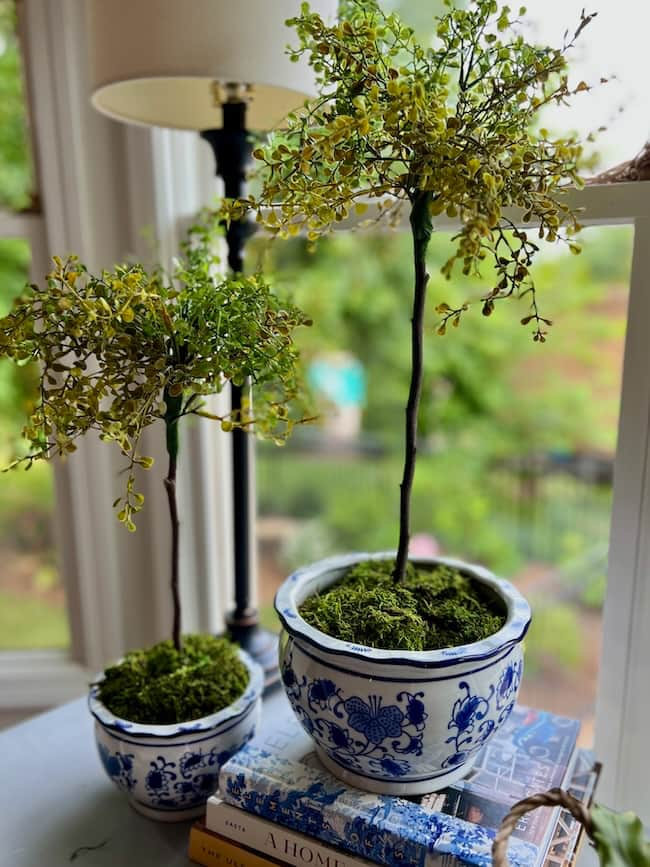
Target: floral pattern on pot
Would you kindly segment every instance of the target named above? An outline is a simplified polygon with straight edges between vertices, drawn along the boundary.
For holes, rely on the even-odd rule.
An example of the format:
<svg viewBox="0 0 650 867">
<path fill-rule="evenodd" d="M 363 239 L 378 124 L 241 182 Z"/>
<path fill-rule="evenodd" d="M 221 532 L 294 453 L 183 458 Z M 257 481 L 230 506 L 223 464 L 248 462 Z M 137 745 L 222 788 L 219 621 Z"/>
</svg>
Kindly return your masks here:
<svg viewBox="0 0 650 867">
<path fill-rule="evenodd" d="M 409 754 L 419 757 L 423 751 L 423 734 L 428 716 L 424 702 L 424 692 L 411 693 L 403 690 L 397 693 L 394 704 L 386 704 L 383 695 L 371 694 L 366 699 L 358 696 L 346 697 L 332 680 L 325 678 L 310 680 L 304 675 L 299 681 L 293 667 L 293 652 L 289 652 L 282 665 L 282 679 L 293 708 L 305 729 L 329 756 L 345 767 L 362 772 L 365 766 L 363 759 L 367 759 L 367 766 L 388 777 L 403 777 L 416 767 L 402 757 Z M 441 763 L 441 768 L 453 768 L 463 764 L 482 747 L 490 736 L 507 718 L 512 711 L 524 663 L 520 660 L 509 663 L 502 672 L 497 685 L 490 684 L 486 696 L 473 694 L 469 684 L 462 680 L 458 685 L 461 695 L 455 702 L 447 728 L 456 732 L 444 741 L 454 749 Z M 493 709 L 499 712 L 495 716 L 488 716 Z M 513 698 L 506 705 L 504 698 Z"/>
<path fill-rule="evenodd" d="M 511 585 L 480 568 L 445 560 L 486 584 L 502 600 L 507 613 L 504 628 L 481 643 L 420 653 L 360 648 L 318 632 L 300 618 L 299 604 L 313 592 L 319 592 L 339 578 L 351 564 L 363 559 L 392 556 L 362 554 L 330 559 L 301 570 L 281 587 L 275 602 L 285 630 L 281 640 L 281 671 L 284 688 L 296 715 L 317 746 L 320 757 L 330 771 L 349 784 L 381 793 L 407 795 L 442 789 L 469 773 L 479 751 L 504 723 L 514 707 L 523 671 L 522 641 L 530 620 L 530 607 Z"/>
<path fill-rule="evenodd" d="M 231 706 L 218 713 L 200 720 L 176 725 L 153 725 L 129 724 L 125 727 L 122 720 L 114 719 L 97 698 L 97 688 L 93 687 L 89 700 L 91 711 L 95 717 L 95 733 L 99 755 L 105 771 L 118 788 L 129 795 L 133 806 L 147 816 L 165 821 L 176 821 L 198 816 L 204 811 L 207 798 L 217 790 L 219 768 L 253 737 L 260 718 L 263 671 L 241 650 L 240 655 L 249 669 L 250 681 L 245 693 Z"/>
<path fill-rule="evenodd" d="M 485 697 L 472 694 L 469 684 L 463 680 L 457 685 L 463 694 L 454 704 L 448 728 L 457 731 L 445 741 L 453 746 L 454 752 L 443 761 L 442 765 L 446 768 L 461 765 L 484 744 L 491 734 L 508 718 L 515 704 L 514 698 L 518 691 L 524 661 L 520 660 L 508 664 L 501 674 L 497 686 L 490 685 L 488 693 Z M 499 713 L 494 717 L 488 717 L 494 699 L 494 706 Z"/>
<path fill-rule="evenodd" d="M 371 694 L 366 697 L 352 696 L 346 698 L 340 687 L 328 678 L 319 678 L 309 681 L 305 675 L 299 681 L 292 666 L 293 654 L 289 653 L 282 665 L 282 678 L 294 710 L 309 733 L 334 758 L 346 767 L 363 771 L 365 758 L 370 766 L 391 777 L 402 776 L 410 770 L 410 762 L 397 756 L 422 755 L 422 734 L 427 716 L 422 699 L 425 694 L 400 691 L 392 704 L 387 704 L 381 695 Z M 305 701 L 308 711 L 302 706 Z"/>
<path fill-rule="evenodd" d="M 104 743 L 98 743 L 98 750 L 102 764 L 107 774 L 118 787 L 123 791 L 130 792 L 138 781 L 133 776 L 133 766 L 134 754 L 130 753 L 126 754 L 119 751 L 111 752 Z"/>
</svg>

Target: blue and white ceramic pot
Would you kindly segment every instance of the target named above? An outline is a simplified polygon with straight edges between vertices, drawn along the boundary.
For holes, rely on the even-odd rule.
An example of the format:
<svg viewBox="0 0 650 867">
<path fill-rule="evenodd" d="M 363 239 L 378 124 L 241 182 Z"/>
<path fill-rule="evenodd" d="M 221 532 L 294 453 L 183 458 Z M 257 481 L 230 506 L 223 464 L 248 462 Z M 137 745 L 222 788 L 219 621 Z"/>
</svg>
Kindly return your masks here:
<svg viewBox="0 0 650 867">
<path fill-rule="evenodd" d="M 323 764 L 344 782 L 376 793 L 410 795 L 439 790 L 468 774 L 480 749 L 496 732 L 513 709 L 523 673 L 522 642 L 531 621 L 530 605 L 510 583 L 498 578 L 485 569 L 454 560 L 413 558 L 415 565 L 448 564 L 490 589 L 501 602 L 507 619 L 502 629 L 484 640 L 467 645 L 422 652 L 374 649 L 334 639 L 307 624 L 297 611 L 303 600 L 337 581 L 352 565 L 363 560 L 395 558 L 393 553 L 363 554 L 334 557 L 298 570 L 283 583 L 276 596 L 275 605 L 284 628 L 280 652 L 282 680 L 293 709 L 315 744 Z"/>
<path fill-rule="evenodd" d="M 209 716 L 179 724 L 167 725 L 138 724 L 116 717 L 97 698 L 98 686 L 92 686 L 89 698 L 89 709 L 95 720 L 95 734 L 98 751 L 105 771 L 118 788 L 128 794 L 133 807 L 147 817 L 163 821 L 174 822 L 198 817 L 204 812 L 206 799 L 216 791 L 220 766 L 252 738 L 260 717 L 264 676 L 261 667 L 242 650 L 239 655 L 249 670 L 249 683 L 243 695 L 227 708 Z"/>
</svg>

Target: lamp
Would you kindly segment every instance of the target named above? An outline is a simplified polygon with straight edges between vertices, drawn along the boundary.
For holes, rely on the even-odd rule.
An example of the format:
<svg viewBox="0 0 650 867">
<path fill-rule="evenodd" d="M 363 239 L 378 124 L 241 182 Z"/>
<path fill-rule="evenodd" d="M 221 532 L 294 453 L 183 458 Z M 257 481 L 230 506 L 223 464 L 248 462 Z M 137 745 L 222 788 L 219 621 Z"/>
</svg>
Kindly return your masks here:
<svg viewBox="0 0 650 867">
<path fill-rule="evenodd" d="M 160 0 L 87 0 L 92 92 L 92 103 L 98 111 L 121 121 L 143 125 L 198 131 L 214 150 L 217 175 L 222 177 L 227 198 L 242 197 L 250 154 L 249 130 L 269 131 L 306 98 L 315 94 L 313 73 L 304 59 L 292 63 L 284 51 L 291 35 L 284 22 L 300 10 L 299 0 Z M 255 510 L 250 491 L 254 460 L 252 438 L 237 429 L 233 435 L 234 576 L 235 609 L 226 618 L 231 636 L 264 666 L 268 685 L 277 679 L 277 637 L 260 628 L 257 610 L 250 605 L 251 577 L 250 555 Z M 254 229 L 246 221 L 232 221 L 226 233 L 229 267 L 237 273 L 243 269 L 243 244 Z M 335 17 L 337 0 L 311 0 L 311 7 L 325 19 Z M 232 386 L 232 409 L 240 408 L 243 390 Z"/>
</svg>

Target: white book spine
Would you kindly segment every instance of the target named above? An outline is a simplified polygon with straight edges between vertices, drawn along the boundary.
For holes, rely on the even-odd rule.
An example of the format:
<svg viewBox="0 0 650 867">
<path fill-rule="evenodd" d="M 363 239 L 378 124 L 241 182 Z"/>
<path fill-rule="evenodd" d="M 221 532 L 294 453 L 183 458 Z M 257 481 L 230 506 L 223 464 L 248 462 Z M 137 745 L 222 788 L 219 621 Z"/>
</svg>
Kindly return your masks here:
<svg viewBox="0 0 650 867">
<path fill-rule="evenodd" d="M 228 804 L 215 795 L 208 799 L 205 822 L 207 829 L 255 850 L 260 853 L 297 867 L 305 867 L 309 865 L 316 867 L 377 867 L 373 862 L 335 849 L 312 838 Z"/>
</svg>

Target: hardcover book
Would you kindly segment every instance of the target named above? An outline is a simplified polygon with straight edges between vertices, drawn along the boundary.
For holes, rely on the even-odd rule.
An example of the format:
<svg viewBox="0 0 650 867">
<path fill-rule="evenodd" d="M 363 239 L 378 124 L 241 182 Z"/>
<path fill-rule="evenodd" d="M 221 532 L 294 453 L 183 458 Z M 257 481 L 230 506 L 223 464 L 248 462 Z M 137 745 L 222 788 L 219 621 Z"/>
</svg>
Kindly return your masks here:
<svg viewBox="0 0 650 867">
<path fill-rule="evenodd" d="M 251 849 L 258 855 L 296 867 L 315 864 L 319 867 L 376 867 L 371 862 L 364 858 L 350 854 L 306 835 L 242 810 L 223 801 L 217 795 L 209 798 L 205 821 L 206 829 L 236 844 Z"/>
<path fill-rule="evenodd" d="M 196 821 L 191 830 L 188 854 L 191 860 L 205 867 L 272 867 L 282 863 L 302 867 L 313 865 L 320 867 L 369 867 L 373 862 L 354 856 L 272 822 L 228 805 L 217 797 L 210 800 L 205 823 Z M 553 830 L 542 867 L 574 867 L 583 833 L 582 826 L 568 811 L 562 810 Z M 568 790 L 588 807 L 592 802 L 600 767 L 594 760 L 593 754 L 587 750 L 578 750 L 571 781 Z"/>
<path fill-rule="evenodd" d="M 580 725 L 579 721 L 522 706 L 516 706 L 509 718 L 493 740 L 482 749 L 474 767 L 467 777 L 442 791 L 422 798 L 420 802 L 434 810 L 443 812 L 497 829 L 513 803 L 531 794 L 566 784 L 570 778 L 575 747 Z M 515 829 L 513 835 L 534 843 L 539 849 L 546 849 L 550 832 L 548 810 L 540 809 L 524 816 Z"/>
<path fill-rule="evenodd" d="M 548 848 L 544 867 L 573 867 L 577 859 L 585 832 L 581 823 L 567 810 L 561 810 Z M 564 788 L 588 808 L 592 805 L 601 767 L 590 750 L 578 749 L 573 773 L 570 784 Z"/>
<path fill-rule="evenodd" d="M 428 796 L 412 799 L 370 794 L 344 785 L 321 767 L 311 742 L 291 713 L 277 722 L 223 766 L 220 773 L 220 796 L 228 803 L 343 850 L 389 867 L 397 862 L 419 866 L 463 863 L 489 867 L 493 833 L 512 803 L 525 794 L 565 782 L 579 726 L 577 722 L 527 708 L 518 708 L 513 723 L 498 734 L 488 756 L 480 756 L 476 774 L 442 794 L 449 802 L 441 802 Z M 555 818 L 548 810 L 544 823 L 528 823 L 510 843 L 509 857 L 512 867 L 536 867 L 543 861 Z M 464 816 L 457 815 L 460 802 L 467 805 Z M 470 798 L 486 810 L 470 809 Z M 456 816 L 443 811 L 456 804 Z"/>
</svg>

